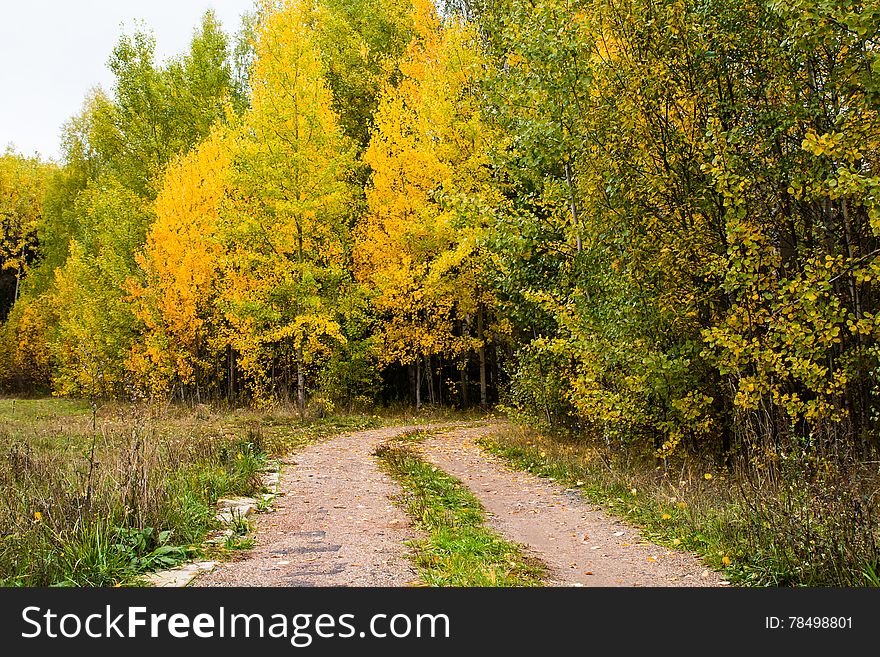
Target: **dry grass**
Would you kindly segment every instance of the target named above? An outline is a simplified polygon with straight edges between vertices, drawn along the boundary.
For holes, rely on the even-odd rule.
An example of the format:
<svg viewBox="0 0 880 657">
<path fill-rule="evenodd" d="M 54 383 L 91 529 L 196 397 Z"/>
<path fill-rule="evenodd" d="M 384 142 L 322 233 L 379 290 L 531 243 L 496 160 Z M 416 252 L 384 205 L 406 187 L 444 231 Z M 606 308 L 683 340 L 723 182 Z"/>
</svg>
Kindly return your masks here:
<svg viewBox="0 0 880 657">
<path fill-rule="evenodd" d="M 332 434 L 381 423 L 375 417 L 323 418 L 304 423 L 284 407 L 270 412 L 173 407 L 162 409 L 113 403 L 96 408 L 84 402 L 57 399 L 0 401 L 0 584 L 30 586 L 63 585 L 107 586 L 134 581 L 138 574 L 192 556 L 205 534 L 215 526 L 214 507 L 219 496 L 256 494 L 261 488 L 260 472 L 269 454 L 286 452 Z"/>
</svg>

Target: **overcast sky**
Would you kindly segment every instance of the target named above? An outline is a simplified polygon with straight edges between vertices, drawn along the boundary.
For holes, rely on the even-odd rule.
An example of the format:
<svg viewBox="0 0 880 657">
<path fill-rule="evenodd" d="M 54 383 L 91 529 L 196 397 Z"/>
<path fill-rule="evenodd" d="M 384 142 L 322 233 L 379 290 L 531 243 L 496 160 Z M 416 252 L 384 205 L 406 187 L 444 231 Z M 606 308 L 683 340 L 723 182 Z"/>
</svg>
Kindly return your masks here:
<svg viewBox="0 0 880 657">
<path fill-rule="evenodd" d="M 98 84 L 109 91 L 113 84 L 106 63 L 121 33 L 132 33 L 141 21 L 154 32 L 157 42 L 157 58 L 161 61 L 181 52 L 187 48 L 200 17 L 209 8 L 213 8 L 228 34 L 237 32 L 240 15 L 253 7 L 253 0 L 0 0 L 0 154 L 11 144 L 22 154 L 31 155 L 37 152 L 46 158 L 59 158 L 60 129 L 64 122 L 79 110 L 88 91 Z"/>
</svg>

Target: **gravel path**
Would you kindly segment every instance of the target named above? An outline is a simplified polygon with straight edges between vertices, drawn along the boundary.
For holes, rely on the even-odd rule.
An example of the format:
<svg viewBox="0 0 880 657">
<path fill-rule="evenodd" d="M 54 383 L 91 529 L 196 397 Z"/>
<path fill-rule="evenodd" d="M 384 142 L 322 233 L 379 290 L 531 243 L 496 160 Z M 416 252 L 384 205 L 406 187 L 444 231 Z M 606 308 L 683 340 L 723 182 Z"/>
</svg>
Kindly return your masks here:
<svg viewBox="0 0 880 657">
<path fill-rule="evenodd" d="M 406 586 L 419 580 L 407 557 L 406 541 L 416 535 L 406 515 L 390 501 L 400 490 L 394 481 L 382 472 L 372 454 L 378 445 L 413 430 L 452 430 L 433 436 L 419 447 L 429 461 L 467 484 L 489 512 L 489 525 L 511 540 L 526 545 L 530 553 L 549 566 L 551 586 L 717 586 L 721 581 L 718 574 L 703 567 L 693 555 L 643 542 L 637 531 L 583 500 L 577 493 L 532 475 L 513 470 L 474 444 L 474 439 L 492 430 L 487 425 L 455 429 L 452 425 L 393 427 L 350 434 L 307 447 L 285 461 L 273 512 L 255 516 L 256 546 L 237 559 L 197 578 L 192 586 Z"/>
<path fill-rule="evenodd" d="M 370 455 L 380 443 L 417 427 L 393 427 L 350 434 L 308 447 L 284 461 L 279 490 L 284 493 L 275 500 L 273 513 L 255 515 L 256 546 L 238 561 L 224 563 L 211 573 L 198 577 L 193 586 L 274 586 L 285 587 L 330 586 L 404 586 L 419 578 L 407 559 L 406 541 L 414 536 L 406 514 L 395 506 L 390 498 L 399 492 L 395 483 L 379 469 L 376 459 Z"/>
<path fill-rule="evenodd" d="M 422 446 L 424 455 L 439 468 L 463 481 L 479 499 L 489 514 L 489 526 L 513 541 L 526 545 L 531 553 L 550 567 L 551 584 L 561 586 L 717 586 L 722 582 L 717 573 L 706 568 L 691 554 L 662 547 L 644 541 L 635 529 L 603 512 L 600 508 L 587 502 L 576 492 L 530 474 L 511 469 L 500 459 L 474 445 L 474 439 L 486 434 L 487 429 L 483 427 L 455 431 L 430 438 Z"/>
</svg>

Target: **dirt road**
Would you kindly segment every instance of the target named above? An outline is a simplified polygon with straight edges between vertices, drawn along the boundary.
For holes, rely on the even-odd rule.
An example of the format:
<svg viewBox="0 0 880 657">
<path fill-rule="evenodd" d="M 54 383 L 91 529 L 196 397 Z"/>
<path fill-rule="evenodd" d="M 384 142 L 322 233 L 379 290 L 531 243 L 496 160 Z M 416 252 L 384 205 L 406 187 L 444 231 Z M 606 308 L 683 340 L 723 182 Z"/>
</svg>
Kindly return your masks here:
<svg viewBox="0 0 880 657">
<path fill-rule="evenodd" d="M 459 479 L 469 487 L 489 513 L 489 525 L 505 537 L 527 546 L 532 554 L 542 560 L 550 569 L 550 584 L 569 586 L 717 586 L 721 581 L 717 573 L 704 567 L 695 556 L 683 551 L 667 549 L 643 540 L 636 529 L 602 511 L 601 507 L 589 503 L 577 492 L 530 474 L 511 469 L 500 459 L 484 451 L 474 444 L 474 440 L 485 434 L 484 428 L 455 431 L 429 438 L 423 446 L 425 456 L 438 467 Z"/>
<path fill-rule="evenodd" d="M 489 514 L 489 525 L 510 540 L 523 544 L 530 553 L 548 565 L 550 586 L 712 586 L 720 584 L 720 577 L 686 552 L 669 550 L 642 540 L 637 531 L 584 500 L 578 493 L 526 473 L 516 471 L 475 445 L 473 440 L 493 430 L 491 424 L 459 428 L 439 424 L 432 427 L 393 427 L 350 434 L 307 447 L 285 462 L 274 512 L 255 517 L 256 546 L 236 561 L 228 562 L 196 580 L 194 586 L 406 586 L 419 580 L 408 559 L 407 541 L 415 532 L 404 512 L 391 502 L 399 490 L 394 481 L 381 470 L 372 452 L 383 442 L 417 429 L 437 432 L 418 447 L 428 460 L 465 483 L 481 501 Z"/>
</svg>

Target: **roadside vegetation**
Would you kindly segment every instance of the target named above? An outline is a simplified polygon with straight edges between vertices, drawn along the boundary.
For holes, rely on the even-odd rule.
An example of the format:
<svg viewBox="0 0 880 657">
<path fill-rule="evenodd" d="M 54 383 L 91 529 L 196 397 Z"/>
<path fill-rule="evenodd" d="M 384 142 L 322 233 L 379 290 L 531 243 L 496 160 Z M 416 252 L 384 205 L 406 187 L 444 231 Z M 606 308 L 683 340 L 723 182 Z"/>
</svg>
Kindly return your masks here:
<svg viewBox="0 0 880 657">
<path fill-rule="evenodd" d="M 851 473 L 851 483 L 862 497 L 854 497 L 850 487 L 834 487 L 840 473 L 829 471 L 826 476 L 801 470 L 800 460 L 794 455 L 785 462 L 786 477 L 778 481 L 758 477 L 749 469 L 720 467 L 712 460 L 695 458 L 658 461 L 651 452 L 616 449 L 582 437 L 541 432 L 521 426 L 509 426 L 479 441 L 482 447 L 508 461 L 513 466 L 578 490 L 592 501 L 604 505 L 608 511 L 640 527 L 645 538 L 667 547 L 691 550 L 701 555 L 706 563 L 724 572 L 731 583 L 748 586 L 880 586 L 880 558 L 877 551 L 878 513 L 876 495 L 880 482 L 876 472 Z"/>
<path fill-rule="evenodd" d="M 270 455 L 281 454 L 342 431 L 378 426 L 382 422 L 373 415 L 315 419 L 304 424 L 287 412 L 218 411 L 172 407 L 157 415 L 138 405 L 111 404 L 96 408 L 85 402 L 56 399 L 34 400 L 0 400 L 0 586 L 111 586 L 136 582 L 138 575 L 188 560 L 203 552 L 201 544 L 207 533 L 218 528 L 215 518 L 217 499 L 229 496 L 258 496 L 262 491 L 261 475 Z M 225 548 L 246 548 L 246 531 L 239 531 Z"/>
</svg>

